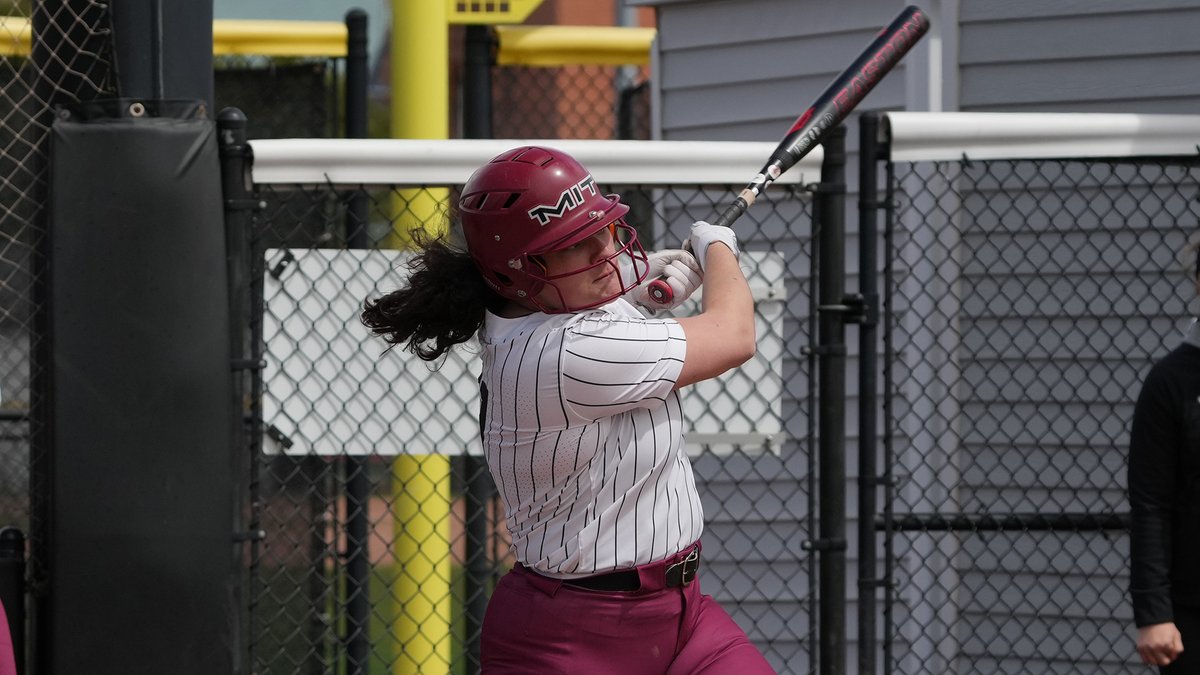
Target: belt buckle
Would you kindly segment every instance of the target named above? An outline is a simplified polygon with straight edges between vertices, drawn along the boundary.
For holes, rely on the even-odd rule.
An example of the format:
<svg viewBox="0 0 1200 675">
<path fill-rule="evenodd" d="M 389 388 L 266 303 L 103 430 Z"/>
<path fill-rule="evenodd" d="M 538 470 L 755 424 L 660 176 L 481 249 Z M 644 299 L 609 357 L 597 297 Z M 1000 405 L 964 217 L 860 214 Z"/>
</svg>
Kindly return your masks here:
<svg viewBox="0 0 1200 675">
<path fill-rule="evenodd" d="M 669 566 L 666 571 L 668 577 L 675 568 L 682 566 L 680 581 L 680 587 L 687 587 L 695 578 L 697 574 L 699 565 L 698 548 L 693 548 L 686 558 Z"/>
</svg>

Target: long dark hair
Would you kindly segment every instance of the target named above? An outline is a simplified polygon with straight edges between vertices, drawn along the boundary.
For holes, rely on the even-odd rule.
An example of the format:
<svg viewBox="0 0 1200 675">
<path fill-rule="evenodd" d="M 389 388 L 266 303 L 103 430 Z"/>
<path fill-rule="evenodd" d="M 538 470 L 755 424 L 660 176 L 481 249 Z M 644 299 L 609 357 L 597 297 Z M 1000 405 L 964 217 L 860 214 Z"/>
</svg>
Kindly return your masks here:
<svg viewBox="0 0 1200 675">
<path fill-rule="evenodd" d="M 404 265 L 409 273 L 406 286 L 375 299 L 365 298 L 360 318 L 363 324 L 393 347 L 400 346 L 426 361 L 435 361 L 457 344 L 465 342 L 475 335 L 484 321 L 485 310 L 498 311 L 503 304 L 503 298 L 487 287 L 468 252 L 462 247 L 450 241 L 447 234 L 430 235 L 421 229 L 412 233 L 419 252 Z"/>
</svg>

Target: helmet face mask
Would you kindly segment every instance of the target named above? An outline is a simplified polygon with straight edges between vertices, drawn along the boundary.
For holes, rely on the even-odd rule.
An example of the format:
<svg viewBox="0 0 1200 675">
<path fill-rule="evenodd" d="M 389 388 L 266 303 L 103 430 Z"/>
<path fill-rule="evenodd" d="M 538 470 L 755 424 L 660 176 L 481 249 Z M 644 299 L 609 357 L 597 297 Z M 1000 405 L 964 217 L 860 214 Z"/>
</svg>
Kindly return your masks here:
<svg viewBox="0 0 1200 675">
<path fill-rule="evenodd" d="M 529 276 L 541 284 L 541 289 L 528 297 L 529 302 L 543 312 L 550 313 L 584 310 L 606 304 L 627 292 L 646 277 L 648 269 L 647 257 L 637 241 L 636 231 L 621 218 L 589 235 L 577 244 L 528 255 L 530 263 Z M 549 258 L 570 256 L 572 263 L 566 266 L 548 264 Z M 577 290 L 581 285 L 585 290 Z"/>
<path fill-rule="evenodd" d="M 502 297 L 547 313 L 571 312 L 599 306 L 629 291 L 644 279 L 648 271 L 647 257 L 632 228 L 622 220 L 628 209 L 616 195 L 603 195 L 591 175 L 568 154 L 549 148 L 527 145 L 501 154 L 475 172 L 465 184 L 458 205 L 468 249 L 487 284 Z M 591 293 L 591 297 L 569 290 L 575 277 L 604 277 L 610 269 L 619 281 L 616 292 Z M 548 272 L 544 260 L 559 252 L 582 249 L 586 242 L 595 255 L 577 261 L 578 268 Z M 605 229 L 618 244 L 600 247 L 588 241 Z"/>
</svg>

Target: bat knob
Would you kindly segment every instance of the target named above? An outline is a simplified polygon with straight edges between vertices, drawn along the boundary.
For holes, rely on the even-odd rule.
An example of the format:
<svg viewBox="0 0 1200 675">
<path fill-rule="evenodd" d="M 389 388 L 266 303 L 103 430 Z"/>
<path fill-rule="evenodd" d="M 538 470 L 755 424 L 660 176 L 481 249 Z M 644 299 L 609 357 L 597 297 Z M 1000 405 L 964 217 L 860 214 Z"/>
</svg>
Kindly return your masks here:
<svg viewBox="0 0 1200 675">
<path fill-rule="evenodd" d="M 673 297 L 673 292 L 669 284 L 664 280 L 660 278 L 650 282 L 647 289 L 650 299 L 659 304 L 666 305 L 672 301 Z"/>
</svg>

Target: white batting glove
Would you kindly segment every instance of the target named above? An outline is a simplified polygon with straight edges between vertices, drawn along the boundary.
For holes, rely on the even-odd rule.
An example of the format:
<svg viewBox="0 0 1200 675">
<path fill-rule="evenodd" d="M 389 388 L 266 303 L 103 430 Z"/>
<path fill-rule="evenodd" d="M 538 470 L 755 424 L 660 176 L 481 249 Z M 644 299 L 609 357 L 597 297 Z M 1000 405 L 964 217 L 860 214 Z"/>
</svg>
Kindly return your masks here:
<svg viewBox="0 0 1200 675">
<path fill-rule="evenodd" d="M 649 271 L 644 281 L 628 293 L 631 301 L 651 311 L 675 309 L 700 287 L 703 277 L 702 269 L 697 260 L 690 252 L 678 249 L 659 250 L 648 253 Z M 652 299 L 649 289 L 650 283 L 660 279 L 669 285 L 672 293 L 670 301 L 664 304 Z"/>
<path fill-rule="evenodd" d="M 705 265 L 707 250 L 710 244 L 719 242 L 724 244 L 737 256 L 739 252 L 735 232 L 729 227 L 711 225 L 704 221 L 697 221 L 691 227 L 691 232 L 688 242 L 688 246 L 693 252 L 703 271 Z"/>
</svg>

